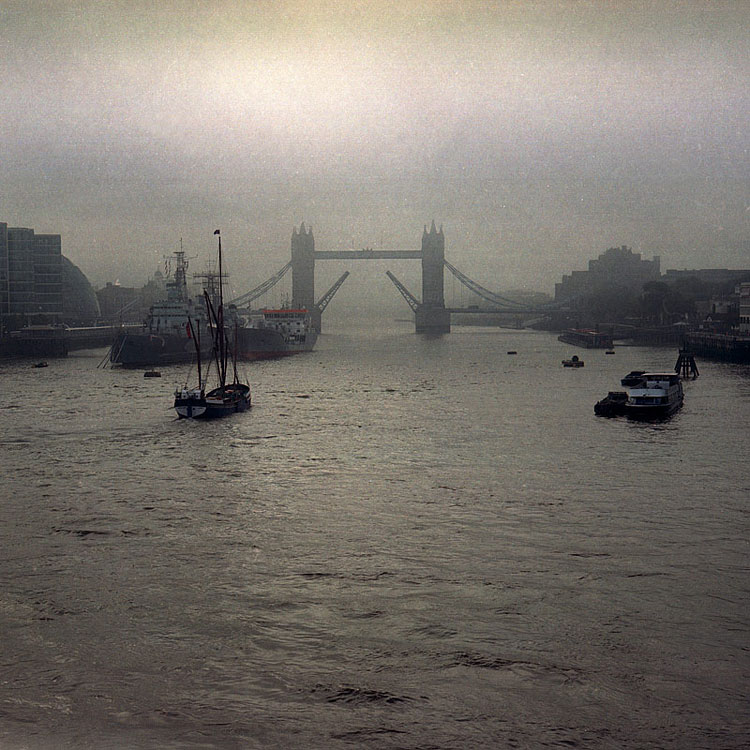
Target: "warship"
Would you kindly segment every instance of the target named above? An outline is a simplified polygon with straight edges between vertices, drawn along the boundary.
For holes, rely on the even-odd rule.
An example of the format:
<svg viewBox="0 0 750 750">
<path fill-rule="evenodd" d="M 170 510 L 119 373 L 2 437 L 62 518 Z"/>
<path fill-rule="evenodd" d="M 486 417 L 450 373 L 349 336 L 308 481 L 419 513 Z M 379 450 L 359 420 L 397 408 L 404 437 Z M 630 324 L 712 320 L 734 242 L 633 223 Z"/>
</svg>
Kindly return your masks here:
<svg viewBox="0 0 750 750">
<path fill-rule="evenodd" d="M 207 329 L 208 323 L 203 307 L 199 300 L 192 300 L 188 292 L 187 281 L 188 262 L 183 251 L 179 251 L 175 253 L 176 261 L 174 275 L 166 281 L 167 298 L 157 302 L 149 308 L 148 316 L 140 329 L 123 329 L 118 332 L 110 350 L 110 363 L 127 367 L 139 367 L 192 361 L 195 352 L 189 320 Z M 206 336 L 202 354 L 207 357 L 211 349 L 210 337 Z"/>
<path fill-rule="evenodd" d="M 193 300 L 188 293 L 187 276 L 188 262 L 183 251 L 177 251 L 174 275 L 167 280 L 167 297 L 151 306 L 144 324 L 139 328 L 119 331 L 110 350 L 110 363 L 128 368 L 146 367 L 194 361 L 195 353 L 194 330 L 201 329 L 207 332 L 212 325 L 206 314 L 202 296 Z M 265 309 L 257 311 L 241 310 L 230 304 L 226 308 L 226 325 L 236 331 L 237 358 L 244 361 L 273 358 L 311 351 L 317 339 L 317 331 L 312 327 L 309 312 L 304 309 Z M 218 274 L 207 272 L 199 276 L 203 279 L 204 291 L 213 300 L 217 300 Z M 211 353 L 211 336 L 202 337 L 200 354 L 205 360 Z"/>
</svg>

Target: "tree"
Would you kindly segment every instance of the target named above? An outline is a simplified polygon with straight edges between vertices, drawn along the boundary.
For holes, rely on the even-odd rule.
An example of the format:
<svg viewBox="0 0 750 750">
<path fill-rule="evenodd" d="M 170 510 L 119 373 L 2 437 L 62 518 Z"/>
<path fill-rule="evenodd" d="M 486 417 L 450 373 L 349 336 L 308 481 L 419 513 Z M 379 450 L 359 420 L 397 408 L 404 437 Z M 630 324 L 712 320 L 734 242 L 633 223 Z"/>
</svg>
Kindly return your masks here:
<svg viewBox="0 0 750 750">
<path fill-rule="evenodd" d="M 664 282 L 658 281 L 649 281 L 644 284 L 639 300 L 640 304 L 641 316 L 652 324 L 663 325 L 675 322 L 694 310 L 694 302 L 679 291 Z"/>
<path fill-rule="evenodd" d="M 665 283 L 660 281 L 649 281 L 643 285 L 640 298 L 641 317 L 653 324 L 663 325 L 666 317 L 666 300 L 669 294 L 670 290 L 669 286 Z"/>
<path fill-rule="evenodd" d="M 637 312 L 638 307 L 636 297 L 630 289 L 624 286 L 609 284 L 599 287 L 583 300 L 582 311 L 588 314 L 595 322 L 609 323 L 620 322 Z"/>
</svg>

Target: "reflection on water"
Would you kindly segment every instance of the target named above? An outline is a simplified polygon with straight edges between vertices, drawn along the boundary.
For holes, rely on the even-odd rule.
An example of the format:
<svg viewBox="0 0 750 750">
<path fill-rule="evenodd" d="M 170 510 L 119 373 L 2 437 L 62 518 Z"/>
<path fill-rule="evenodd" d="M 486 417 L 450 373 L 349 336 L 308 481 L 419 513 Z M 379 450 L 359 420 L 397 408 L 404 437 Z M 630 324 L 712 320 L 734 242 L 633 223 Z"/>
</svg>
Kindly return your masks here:
<svg viewBox="0 0 750 750">
<path fill-rule="evenodd" d="M 36 371 L 19 362 L 1 362 L 3 502 L 0 508 L 2 665 L 0 739 L 11 750 L 46 748 L 493 747 L 740 748 L 750 741 L 747 719 L 747 456 L 750 385 L 747 369 L 700 361 L 701 379 L 686 383 L 686 407 L 668 422 L 652 424 L 593 417 L 593 404 L 634 367 L 671 369 L 677 354 L 673 350 L 621 348 L 614 357 L 589 350 L 584 369 L 563 369 L 559 362 L 577 351 L 545 333 L 470 328 L 434 340 L 416 336 L 406 327 L 391 331 L 326 334 L 311 355 L 248 366 L 255 402 L 250 413 L 210 423 L 177 421 L 170 397 L 186 368 L 166 369 L 160 379 L 144 379 L 141 371 L 97 370 L 102 352 L 80 353 Z"/>
</svg>

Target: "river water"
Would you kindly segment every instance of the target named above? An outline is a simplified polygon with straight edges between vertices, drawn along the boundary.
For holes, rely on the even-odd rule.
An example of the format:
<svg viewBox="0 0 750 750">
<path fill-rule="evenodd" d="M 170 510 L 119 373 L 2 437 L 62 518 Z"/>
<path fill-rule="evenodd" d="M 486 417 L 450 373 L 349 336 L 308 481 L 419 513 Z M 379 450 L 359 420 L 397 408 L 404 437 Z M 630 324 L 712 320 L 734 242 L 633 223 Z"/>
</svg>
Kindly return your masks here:
<svg viewBox="0 0 750 750">
<path fill-rule="evenodd" d="M 105 350 L 80 352 L 36 370 L 26 361 L 0 361 L 2 496 L 0 514 L 0 745 L 3 750 L 217 748 L 741 748 L 750 745 L 748 710 L 748 541 L 750 368 L 700 361 L 701 378 L 686 383 L 685 407 L 667 423 L 649 424 L 594 417 L 592 406 L 632 368 L 673 369 L 674 349 L 619 348 L 614 356 L 574 349 L 547 333 L 459 327 L 450 335 L 430 339 L 394 322 L 391 329 L 328 331 L 311 354 L 247 366 L 255 400 L 251 412 L 208 423 L 175 420 L 170 400 L 187 367 L 164 368 L 161 379 L 144 379 L 142 372 L 96 368 Z M 578 353 L 586 367 L 563 369 L 560 360 Z"/>
</svg>

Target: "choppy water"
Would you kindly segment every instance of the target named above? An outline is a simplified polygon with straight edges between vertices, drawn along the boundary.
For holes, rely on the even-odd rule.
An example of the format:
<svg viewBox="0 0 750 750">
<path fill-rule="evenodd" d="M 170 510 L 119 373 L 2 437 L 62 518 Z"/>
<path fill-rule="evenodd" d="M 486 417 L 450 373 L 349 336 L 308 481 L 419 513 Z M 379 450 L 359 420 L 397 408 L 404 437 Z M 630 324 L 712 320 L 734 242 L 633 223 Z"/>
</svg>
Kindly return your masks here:
<svg viewBox="0 0 750 750">
<path fill-rule="evenodd" d="M 615 356 L 572 349 L 545 333 L 462 328 L 443 338 L 418 338 L 406 324 L 398 330 L 325 334 L 313 354 L 250 366 L 253 411 L 211 423 L 176 421 L 169 405 L 182 368 L 164 369 L 162 379 L 144 379 L 141 371 L 97 370 L 103 351 L 80 353 L 36 371 L 26 362 L 1 362 L 0 645 L 0 745 L 4 750 L 74 748 L 740 748 L 750 744 L 748 713 L 748 541 L 750 369 L 702 361 L 700 379 L 686 384 L 686 407 L 669 422 L 653 425 L 595 418 L 592 406 L 632 368 L 673 368 L 675 350 L 620 348 Z M 563 369 L 559 361 L 575 352 L 586 359 L 585 369 Z"/>
</svg>

